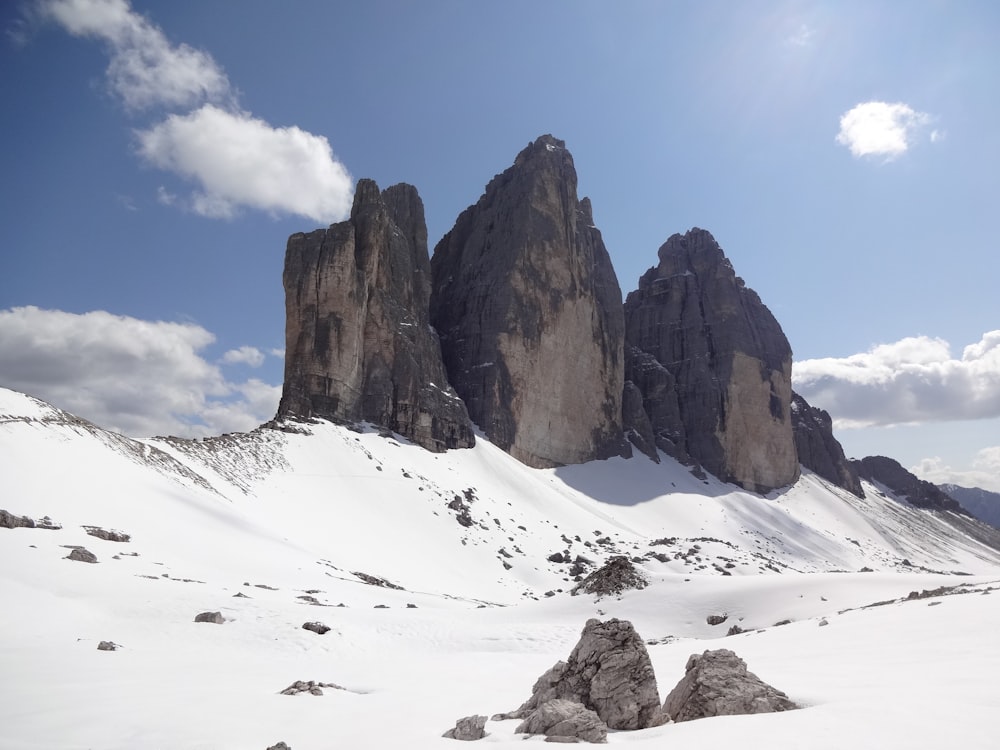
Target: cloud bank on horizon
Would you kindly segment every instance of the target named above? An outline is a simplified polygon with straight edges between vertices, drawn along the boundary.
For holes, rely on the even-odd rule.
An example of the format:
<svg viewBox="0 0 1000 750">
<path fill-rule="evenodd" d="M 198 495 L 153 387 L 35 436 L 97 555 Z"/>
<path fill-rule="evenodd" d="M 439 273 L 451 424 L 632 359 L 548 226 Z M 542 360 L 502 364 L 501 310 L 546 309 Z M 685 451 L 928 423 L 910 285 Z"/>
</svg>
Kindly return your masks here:
<svg viewBox="0 0 1000 750">
<path fill-rule="evenodd" d="M 132 114 L 149 109 L 188 110 L 186 114 L 171 113 L 164 121 L 135 131 L 139 155 L 150 164 L 200 185 L 188 199 L 180 200 L 164 188 L 160 192 L 160 202 L 179 205 L 209 218 L 232 218 L 244 207 L 277 214 L 295 214 L 321 222 L 339 221 L 348 215 L 353 197 L 353 179 L 345 166 L 337 160 L 326 137 L 294 127 L 275 127 L 237 106 L 237 96 L 225 73 L 211 55 L 186 44 L 172 45 L 160 28 L 133 10 L 127 0 L 39 0 L 37 7 L 40 17 L 55 23 L 74 36 L 93 38 L 105 43 L 110 59 L 106 73 L 109 89 Z"/>
</svg>

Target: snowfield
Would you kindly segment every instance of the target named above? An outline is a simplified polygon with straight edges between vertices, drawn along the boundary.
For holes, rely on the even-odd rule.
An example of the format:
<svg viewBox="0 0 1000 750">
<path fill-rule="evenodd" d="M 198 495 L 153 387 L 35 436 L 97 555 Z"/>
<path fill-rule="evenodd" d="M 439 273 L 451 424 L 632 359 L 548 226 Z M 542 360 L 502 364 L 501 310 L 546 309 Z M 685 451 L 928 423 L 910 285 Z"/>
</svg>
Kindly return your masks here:
<svg viewBox="0 0 1000 750">
<path fill-rule="evenodd" d="M 455 741 L 440 737 L 461 716 L 511 711 L 526 699 L 537 676 L 571 651 L 588 617 L 629 619 L 648 643 L 662 700 L 683 674 L 688 655 L 721 646 L 736 651 L 754 672 L 804 707 L 788 713 L 705 719 L 633 732 L 611 732 L 607 742 L 637 747 L 837 748 L 995 748 L 1000 690 L 1000 552 L 970 537 L 963 519 L 917 509 L 869 484 L 863 501 L 806 472 L 796 485 L 763 498 L 691 472 L 665 456 L 658 465 L 640 456 L 549 470 L 527 469 L 481 438 L 474 449 L 433 455 L 397 437 L 325 423 L 297 424 L 201 441 L 128 440 L 19 393 L 0 389 L 0 509 L 38 521 L 47 515 L 61 529 L 0 528 L 0 749 L 264 749 L 282 739 L 294 750 L 345 748 L 449 748 Z M 591 571 L 616 554 L 629 556 L 651 584 L 616 597 L 571 596 L 573 564 Z M 489 746 L 523 747 L 514 720 L 487 722 Z M 335 683 L 322 696 L 279 694 L 297 679 Z M 131 541 L 113 542 L 87 534 L 86 526 L 126 532 Z M 96 565 L 65 559 L 74 545 L 95 553 Z M 194 623 L 195 614 L 221 611 L 225 624 Z M 321 621 L 332 629 L 323 636 L 301 628 L 306 621 Z M 907 600 L 908 593 L 941 588 L 937 595 Z M 96 649 L 100 640 L 121 645 L 113 653 Z M 708 625 L 708 615 L 726 615 L 723 625 Z M 733 624 L 747 632 L 727 637 Z"/>
</svg>

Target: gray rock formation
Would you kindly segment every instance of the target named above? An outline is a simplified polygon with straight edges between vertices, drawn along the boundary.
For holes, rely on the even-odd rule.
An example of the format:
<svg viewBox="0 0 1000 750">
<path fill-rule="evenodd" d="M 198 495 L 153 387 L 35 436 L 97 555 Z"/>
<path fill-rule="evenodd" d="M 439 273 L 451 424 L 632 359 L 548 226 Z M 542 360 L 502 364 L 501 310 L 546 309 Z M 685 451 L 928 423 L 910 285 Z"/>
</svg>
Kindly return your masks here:
<svg viewBox="0 0 1000 750">
<path fill-rule="evenodd" d="M 674 234 L 659 250 L 659 264 L 640 277 L 638 289 L 629 294 L 625 304 L 626 343 L 653 358 L 666 374 L 645 359 L 636 357 L 626 377 L 642 390 L 653 433 L 676 446 L 677 453 L 688 455 L 717 477 L 760 493 L 795 482 L 799 474 L 791 421 L 791 349 L 777 321 L 752 290 L 738 277 L 710 232 L 695 228 L 684 235 Z M 643 387 L 643 378 L 655 382 L 655 388 Z"/>
<path fill-rule="evenodd" d="M 532 711 L 516 729 L 515 733 L 542 735 L 549 737 L 576 738 L 585 742 L 596 743 L 606 743 L 608 727 L 595 712 L 576 702 L 563 699 L 554 699 L 544 703 Z"/>
<path fill-rule="evenodd" d="M 85 548 L 81 547 L 74 547 L 65 559 L 93 564 L 98 562 L 96 555 Z"/>
<path fill-rule="evenodd" d="M 100 641 L 97 647 L 97 650 L 106 651 L 113 651 L 117 650 L 121 646 L 111 641 Z"/>
<path fill-rule="evenodd" d="M 17 516 L 5 510 L 0 509 L 0 528 L 6 528 L 10 529 L 19 528 L 34 528 L 35 524 L 34 520 L 27 516 Z"/>
<path fill-rule="evenodd" d="M 315 621 L 311 621 L 303 623 L 302 628 L 313 632 L 320 635 L 324 635 L 332 629 L 330 627 L 321 622 Z"/>
<path fill-rule="evenodd" d="M 322 417 L 337 421 L 367 421 L 392 430 L 434 451 L 473 446 L 474 437 L 465 407 L 449 385 L 441 359 L 439 342 L 429 323 L 430 267 L 422 202 L 414 187 L 400 183 L 381 192 L 372 180 L 358 182 L 350 220 L 307 234 L 294 234 L 288 240 L 283 278 L 286 297 L 286 346 L 284 386 L 277 417 Z"/>
<path fill-rule="evenodd" d="M 485 736 L 485 725 L 488 717 L 482 715 L 474 715 L 458 719 L 455 727 L 446 731 L 442 736 L 447 738 L 464 741 L 473 741 L 481 739 Z"/>
<path fill-rule="evenodd" d="M 855 469 L 846 458 L 842 447 L 833 434 L 831 416 L 824 410 L 810 406 L 802 396 L 793 392 L 791 406 L 792 423 L 796 449 L 800 464 L 809 469 L 828 481 L 863 498 L 864 494 L 860 480 Z"/>
<path fill-rule="evenodd" d="M 225 619 L 221 612 L 216 611 L 214 612 L 202 612 L 195 616 L 194 622 L 199 623 L 203 622 L 215 624 L 225 624 Z"/>
<path fill-rule="evenodd" d="M 87 534 L 107 541 L 123 543 L 129 542 L 131 538 L 129 534 L 120 531 L 112 530 L 108 530 L 101 527 L 91 526 L 83 526 Z"/>
<path fill-rule="evenodd" d="M 791 710 L 798 707 L 784 693 L 765 683 L 747 669 L 746 663 L 729 649 L 720 649 L 690 656 L 687 663 L 685 675 L 665 699 L 663 710 L 674 722 L 678 722 L 714 716 L 763 713 Z"/>
<path fill-rule="evenodd" d="M 531 697 L 520 707 L 505 717 L 524 719 L 542 705 L 557 698 L 579 703 L 594 711 L 610 729 L 642 729 L 662 723 L 655 675 L 645 645 L 628 621 L 613 619 L 603 622 L 591 618 L 587 623 L 567 662 L 560 661 L 538 679 L 533 687 Z"/>
<path fill-rule="evenodd" d="M 268 747 L 267 750 L 292 750 L 285 742 L 280 741 L 274 745 Z"/>
<path fill-rule="evenodd" d="M 581 593 L 593 594 L 599 597 L 605 596 L 618 595 L 628 590 L 645 588 L 648 584 L 646 578 L 637 570 L 632 562 L 626 556 L 614 556 L 600 568 L 590 574 L 571 590 L 571 595 L 577 595 Z"/>
<path fill-rule="evenodd" d="M 933 484 L 920 479 L 906 469 L 896 460 L 882 456 L 869 456 L 859 460 L 852 460 L 851 464 L 859 476 L 869 481 L 878 482 L 886 486 L 898 496 L 915 507 L 953 512 L 968 515 L 967 511 L 954 499 Z"/>
<path fill-rule="evenodd" d="M 471 418 L 495 444 L 526 464 L 537 467 L 579 463 L 620 454 L 625 446 L 621 425 L 623 377 L 623 325 L 620 288 L 599 231 L 594 226 L 589 199 L 577 200 L 577 178 L 572 158 L 563 142 L 546 134 L 530 144 L 517 157 L 513 166 L 492 180 L 477 203 L 464 211 L 436 247 L 431 262 L 434 277 L 430 319 L 439 333 L 449 379 L 467 406 Z"/>
<path fill-rule="evenodd" d="M 280 692 L 281 695 L 294 695 L 307 694 L 316 696 L 320 696 L 324 695 L 323 688 L 339 690 L 346 690 L 342 686 L 332 683 L 319 682 L 318 681 L 296 681 Z"/>
</svg>

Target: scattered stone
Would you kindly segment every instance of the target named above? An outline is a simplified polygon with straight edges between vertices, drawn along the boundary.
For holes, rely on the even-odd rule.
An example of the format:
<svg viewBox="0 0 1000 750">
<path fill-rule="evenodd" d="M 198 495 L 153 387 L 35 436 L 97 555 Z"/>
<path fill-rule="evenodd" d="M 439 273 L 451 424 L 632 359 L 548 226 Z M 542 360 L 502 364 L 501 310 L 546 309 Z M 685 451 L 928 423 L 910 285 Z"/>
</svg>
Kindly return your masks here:
<svg viewBox="0 0 1000 750">
<path fill-rule="evenodd" d="M 296 597 L 296 598 L 305 602 L 312 605 L 317 605 L 321 606 L 321 602 L 315 597 L 311 595 L 300 595 Z"/>
<path fill-rule="evenodd" d="M 458 740 L 467 741 L 473 741 L 481 739 L 485 736 L 484 728 L 488 717 L 481 715 L 474 715 L 458 719 L 455 727 L 445 732 L 442 737 Z"/>
<path fill-rule="evenodd" d="M 194 622 L 206 622 L 216 624 L 225 624 L 225 619 L 221 613 L 217 611 L 215 612 L 204 612 L 200 613 L 194 618 Z"/>
<path fill-rule="evenodd" d="M 828 626 L 829 624 L 828 620 L 825 618 L 821 618 L 818 624 L 820 626 Z"/>
<path fill-rule="evenodd" d="M 87 534 L 107 541 L 125 543 L 129 542 L 131 538 L 130 535 L 123 532 L 112 530 L 108 530 L 95 526 L 89 526 L 85 525 L 83 527 Z"/>
<path fill-rule="evenodd" d="M 278 743 L 267 748 L 267 750 L 292 750 L 285 742 L 279 741 Z"/>
<path fill-rule="evenodd" d="M 411 603 L 407 603 L 406 606 L 406 608 L 410 609 L 414 609 L 418 608 L 416 604 Z"/>
<path fill-rule="evenodd" d="M 535 709 L 554 699 L 564 699 L 580 704 L 596 713 L 610 729 L 642 729 L 662 723 L 655 675 L 645 646 L 630 622 L 616 619 L 605 621 L 591 619 L 587 623 L 567 662 L 558 662 L 535 682 L 530 699 L 505 718 L 526 719 Z"/>
<path fill-rule="evenodd" d="M 111 641 L 100 641 L 97 647 L 97 650 L 106 651 L 113 651 L 117 650 L 121 646 Z"/>
<path fill-rule="evenodd" d="M 550 738 L 567 738 L 563 741 L 575 739 L 593 743 L 601 743 L 606 742 L 608 727 L 596 713 L 578 702 L 562 699 L 554 699 L 544 703 L 530 713 L 524 721 L 515 729 L 516 733 L 544 735 Z"/>
<path fill-rule="evenodd" d="M 324 695 L 322 688 L 326 688 L 338 690 L 345 690 L 345 688 L 337 684 L 312 681 L 297 681 L 278 693 L 282 695 L 293 695 L 308 694 L 318 696 Z"/>
<path fill-rule="evenodd" d="M 302 625 L 302 628 L 316 633 L 320 635 L 323 635 L 331 630 L 331 628 L 323 623 L 316 621 L 306 622 Z"/>
<path fill-rule="evenodd" d="M 97 563 L 98 560 L 95 554 L 82 547 L 75 547 L 65 559 L 89 563 Z"/>
<path fill-rule="evenodd" d="M 638 571 L 630 560 L 624 556 L 614 556 L 606 564 L 586 577 L 576 586 L 571 591 L 572 596 L 581 593 L 594 594 L 598 596 L 620 595 L 627 590 L 634 589 L 638 590 L 646 587 L 648 583 L 644 576 Z"/>
<path fill-rule="evenodd" d="M 241 592 L 237 592 L 237 593 L 232 596 L 235 598 L 251 598 Z"/>
<path fill-rule="evenodd" d="M 728 619 L 728 614 L 721 615 L 711 615 L 707 617 L 707 624 L 711 626 L 722 624 Z"/>
<path fill-rule="evenodd" d="M 687 663 L 685 675 L 665 699 L 663 710 L 674 722 L 678 722 L 714 716 L 763 713 L 791 710 L 797 707 L 786 694 L 765 683 L 747 669 L 746 663 L 728 648 L 691 655 Z"/>
<path fill-rule="evenodd" d="M 727 636 L 731 636 L 740 634 L 746 632 L 745 630 L 741 628 L 738 624 L 733 624 L 727 632 Z"/>
<path fill-rule="evenodd" d="M 357 571 L 353 571 L 352 574 L 361 579 L 364 583 L 375 586 L 399 590 L 403 590 L 403 587 L 390 582 L 386 579 L 376 576 Z"/>
</svg>

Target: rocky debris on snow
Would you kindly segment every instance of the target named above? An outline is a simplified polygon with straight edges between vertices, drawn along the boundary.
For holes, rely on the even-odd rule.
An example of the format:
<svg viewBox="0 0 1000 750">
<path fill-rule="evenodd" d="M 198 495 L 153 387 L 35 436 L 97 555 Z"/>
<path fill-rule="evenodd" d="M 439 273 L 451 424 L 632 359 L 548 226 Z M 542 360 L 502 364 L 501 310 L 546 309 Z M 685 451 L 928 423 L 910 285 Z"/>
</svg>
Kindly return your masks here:
<svg viewBox="0 0 1000 750">
<path fill-rule="evenodd" d="M 530 467 L 549 467 L 621 455 L 627 448 L 621 425 L 623 381 L 623 314 L 620 287 L 587 198 L 578 199 L 575 164 L 563 141 L 544 134 L 520 152 L 511 167 L 490 181 L 478 202 L 464 211 L 435 248 L 431 262 L 433 277 L 430 321 L 441 336 L 442 353 L 450 381 L 467 406 L 472 420 L 484 430 L 491 441 Z"/>
<path fill-rule="evenodd" d="M 746 631 L 736 623 L 729 628 L 727 632 L 727 636 L 731 636 L 741 634 Z"/>
<path fill-rule="evenodd" d="M 280 741 L 274 745 L 268 747 L 267 750 L 293 750 L 285 742 Z"/>
<path fill-rule="evenodd" d="M 586 624 L 579 640 L 566 662 L 560 661 L 538 679 L 533 687 L 531 697 L 520 707 L 504 717 L 525 719 L 541 705 L 555 699 L 564 699 L 579 703 L 592 710 L 612 729 L 641 729 L 662 723 L 655 674 L 644 644 L 629 621 L 613 619 L 603 622 L 592 618 Z"/>
<path fill-rule="evenodd" d="M 642 391 L 643 402 L 657 446 L 681 460 L 688 456 L 719 478 L 760 494 L 793 483 L 800 474 L 793 434 L 791 412 L 791 348 L 778 322 L 753 290 L 747 288 L 711 234 L 696 227 L 683 235 L 674 234 L 658 249 L 659 264 L 645 273 L 625 301 L 625 345 L 639 351 L 630 355 L 625 376 Z"/>
<path fill-rule="evenodd" d="M 810 405 L 802 396 L 793 391 L 791 406 L 792 422 L 795 444 L 800 464 L 809 469 L 828 481 L 863 499 L 864 494 L 856 468 L 846 457 L 842 447 L 833 434 L 831 416 L 826 411 Z"/>
<path fill-rule="evenodd" d="M 728 618 L 727 613 L 722 615 L 709 615 L 706 619 L 707 624 L 711 626 L 715 626 L 726 622 Z"/>
<path fill-rule="evenodd" d="M 455 727 L 446 731 L 441 737 L 458 740 L 467 741 L 473 741 L 481 739 L 485 736 L 485 725 L 488 717 L 481 715 L 472 715 L 457 720 Z"/>
<path fill-rule="evenodd" d="M 65 559 L 89 563 L 97 563 L 98 561 L 96 555 L 85 548 L 81 546 L 73 546 L 69 555 L 67 555 Z"/>
<path fill-rule="evenodd" d="M 464 527 L 470 527 L 475 523 L 471 515 L 469 506 L 459 495 L 455 495 L 453 499 L 447 504 L 448 508 L 456 512 L 456 519 L 459 524 Z"/>
<path fill-rule="evenodd" d="M 312 621 L 310 622 L 305 622 L 301 627 L 304 629 L 311 631 L 320 635 L 324 635 L 332 629 L 323 623 L 318 621 Z"/>
<path fill-rule="evenodd" d="M 103 641 L 103 640 L 98 643 L 97 650 L 106 651 L 116 651 L 121 646 L 111 641 Z"/>
<path fill-rule="evenodd" d="M 320 696 L 324 695 L 323 688 L 339 690 L 344 690 L 346 689 L 338 684 L 313 681 L 296 681 L 280 692 L 281 695 L 293 695 L 308 694 L 316 696 Z"/>
<path fill-rule="evenodd" d="M 608 727 L 597 714 L 580 703 L 564 699 L 554 699 L 544 703 L 533 710 L 514 731 L 521 734 L 544 735 L 551 738 L 563 738 L 560 742 L 574 739 L 592 743 L 605 743 L 607 738 Z"/>
<path fill-rule="evenodd" d="M 356 571 L 353 571 L 352 574 L 360 579 L 365 583 L 369 585 L 397 590 L 404 590 L 403 587 L 393 583 L 384 578 Z"/>
<path fill-rule="evenodd" d="M 203 612 L 196 615 L 193 622 L 204 622 L 216 624 L 225 624 L 225 619 L 221 613 L 221 612 L 216 611 L 214 612 Z"/>
<path fill-rule="evenodd" d="M 372 179 L 361 179 L 357 183 L 350 219 L 307 234 L 297 233 L 288 238 L 283 277 L 286 305 L 286 350 L 284 384 L 276 419 L 321 417 L 340 422 L 367 421 L 404 436 L 432 451 L 473 446 L 474 435 L 465 405 L 448 383 L 438 338 L 430 323 L 431 272 L 423 205 L 415 187 L 401 183 L 382 191 Z"/>
<path fill-rule="evenodd" d="M 107 541 L 123 543 L 129 542 L 131 538 L 129 534 L 120 531 L 112 530 L 107 530 L 100 527 L 84 525 L 83 527 L 87 534 Z"/>
<path fill-rule="evenodd" d="M 692 655 L 687 662 L 685 675 L 668 695 L 663 703 L 663 711 L 676 723 L 705 717 L 787 711 L 798 708 L 785 693 L 765 683 L 747 669 L 747 664 L 732 651 L 727 649 L 719 649 Z"/>
<path fill-rule="evenodd" d="M 599 597 L 604 596 L 619 595 L 628 590 L 645 588 L 649 583 L 626 556 L 616 556 L 609 559 L 607 563 L 597 570 L 591 573 L 571 590 L 571 595 L 586 594 L 593 594 Z"/>
<path fill-rule="evenodd" d="M 58 530 L 62 528 L 61 525 L 55 524 L 49 516 L 45 516 L 41 519 L 37 521 L 27 516 L 18 516 L 0 508 L 0 528 L 34 528 L 46 530 Z"/>
</svg>

